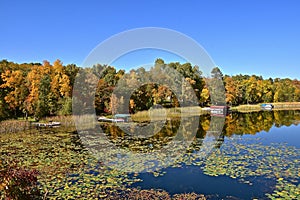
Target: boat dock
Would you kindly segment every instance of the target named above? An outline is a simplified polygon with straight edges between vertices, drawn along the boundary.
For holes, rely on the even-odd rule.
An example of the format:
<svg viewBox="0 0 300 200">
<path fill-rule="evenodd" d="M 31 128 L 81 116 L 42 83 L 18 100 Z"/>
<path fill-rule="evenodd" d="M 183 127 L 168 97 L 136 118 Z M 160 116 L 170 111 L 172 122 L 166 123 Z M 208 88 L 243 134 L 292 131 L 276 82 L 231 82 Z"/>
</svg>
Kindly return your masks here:
<svg viewBox="0 0 300 200">
<path fill-rule="evenodd" d="M 61 126 L 61 123 L 59 122 L 53 122 L 45 123 L 33 122 L 35 123 L 31 123 L 31 125 L 37 128 L 49 127 L 53 128 L 51 127 L 57 127 Z"/>
</svg>

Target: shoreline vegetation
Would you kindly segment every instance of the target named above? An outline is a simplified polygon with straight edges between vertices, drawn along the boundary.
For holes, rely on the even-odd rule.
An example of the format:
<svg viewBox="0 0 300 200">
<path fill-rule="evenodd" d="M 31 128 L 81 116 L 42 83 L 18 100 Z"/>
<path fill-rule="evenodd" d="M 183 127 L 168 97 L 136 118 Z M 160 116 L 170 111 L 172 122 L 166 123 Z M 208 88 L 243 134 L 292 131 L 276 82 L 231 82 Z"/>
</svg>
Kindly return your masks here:
<svg viewBox="0 0 300 200">
<path fill-rule="evenodd" d="M 210 114 L 209 107 L 203 107 L 205 108 L 199 107 L 177 107 L 179 108 L 174 108 L 166 109 L 166 111 L 162 110 L 156 110 L 153 114 L 157 119 L 158 120 L 165 117 L 165 115 L 168 117 L 184 117 L 200 115 L 206 114 Z M 252 105 L 248 104 L 230 107 L 230 111 L 237 112 L 257 112 L 262 110 L 261 105 L 262 103 L 258 104 L 254 104 Z M 278 102 L 276 103 L 270 103 L 275 107 L 271 110 L 296 110 L 300 109 L 300 102 Z M 149 111 L 141 111 L 132 115 L 133 120 L 136 121 L 150 121 L 150 115 Z"/>
<path fill-rule="evenodd" d="M 274 103 L 270 103 L 275 107 L 271 110 L 289 110 L 300 109 L 300 102 L 272 102 Z M 231 107 L 232 112 L 233 111 L 244 112 L 249 112 L 260 111 L 261 109 L 261 105 L 262 103 L 258 104 L 254 104 L 252 105 L 248 104 L 236 106 Z"/>
<path fill-rule="evenodd" d="M 194 116 L 198 116 L 210 114 L 209 107 L 202 108 L 197 106 L 198 107 L 181 107 L 162 109 L 157 109 L 144 111 L 140 111 L 136 113 L 131 115 L 132 120 L 137 123 L 140 123 L 152 121 L 158 121 L 172 118 L 189 117 Z M 63 127 L 70 128 L 76 132 L 75 121 L 80 123 L 80 128 L 86 129 L 93 128 L 97 123 L 93 115 L 85 115 L 77 117 L 70 115 L 65 116 L 57 116 L 45 117 L 40 120 L 40 122 L 49 123 L 47 122 L 55 121 L 60 122 Z M 35 122 L 34 118 L 30 118 L 26 119 L 21 117 L 17 119 L 9 119 L 0 121 L 0 133 L 11 133 L 24 132 L 34 128 L 36 128 L 30 123 Z M 272 110 L 276 111 L 285 110 L 300 110 L 300 102 L 279 102 L 275 103 L 270 103 L 274 105 L 274 107 Z M 233 112 L 247 113 L 254 112 L 258 112 L 262 110 L 260 106 L 262 104 L 248 105 L 242 105 L 231 107 L 229 108 Z M 108 117 L 112 117 L 110 114 Z"/>
<path fill-rule="evenodd" d="M 156 105 L 160 105 L 166 108 L 175 109 L 171 115 L 176 115 L 179 106 L 183 104 L 188 105 L 197 105 L 204 107 L 211 105 L 230 105 L 233 110 L 245 111 L 250 110 L 259 110 L 259 104 L 265 102 L 274 102 L 275 109 L 281 109 L 298 107 L 297 103 L 284 103 L 288 102 L 300 102 L 300 81 L 287 78 L 271 78 L 265 79 L 261 76 L 255 75 L 224 75 L 218 67 L 213 68 L 209 77 L 204 77 L 198 67 L 188 63 L 183 63 L 176 62 L 166 63 L 159 57 L 148 71 L 143 68 L 128 71 L 118 70 L 112 66 L 108 66 L 104 64 L 98 64 L 84 68 L 72 64 L 64 65 L 59 59 L 52 63 L 45 61 L 41 63 L 24 63 L 20 64 L 4 60 L 0 61 L 0 120 L 15 119 L 22 117 L 28 117 L 42 119 L 47 116 L 72 115 L 73 98 L 79 101 L 77 108 L 87 112 L 91 108 L 81 107 L 90 103 L 84 102 L 87 98 L 77 98 L 76 94 L 85 91 L 85 95 L 94 99 L 95 110 L 97 115 L 110 115 L 114 113 L 124 113 L 125 104 L 129 104 L 129 113 L 136 113 L 141 116 L 146 115 L 138 112 L 147 110 Z M 82 83 L 80 91 L 74 90 L 74 86 L 78 77 Z M 170 80 L 170 85 L 158 83 L 154 80 Z M 90 91 L 89 84 L 96 85 L 95 91 Z M 178 71 L 183 77 L 181 78 L 175 77 Z M 137 86 L 140 81 L 144 81 L 144 85 Z M 195 111 L 201 113 L 203 109 Z M 130 98 L 125 96 L 131 94 Z"/>
<path fill-rule="evenodd" d="M 150 198 L 157 198 L 162 196 L 166 199 L 209 199 L 209 196 L 195 193 L 184 193 L 171 195 L 167 191 L 154 189 L 146 190 L 139 188 L 129 187 L 131 184 L 139 182 L 139 178 L 135 176 L 131 178 L 116 170 L 112 170 L 104 165 L 84 150 L 75 128 L 74 119 L 86 126 L 82 129 L 90 129 L 96 124 L 106 127 L 107 131 L 103 128 L 105 134 L 111 133 L 110 137 L 118 133 L 113 124 L 108 123 L 104 124 L 96 121 L 95 116 L 89 115 L 85 115 L 78 117 L 70 116 L 61 116 L 45 117 L 40 120 L 44 122 L 51 121 L 60 121 L 63 127 L 57 128 L 48 128 L 41 130 L 34 129 L 24 130 L 21 125 L 28 126 L 34 119 L 23 120 L 25 119 L 9 120 L 0 122 L 0 133 L 3 152 L 4 170 L 1 171 L 0 177 L 10 181 L 4 183 L 2 188 L 0 188 L 0 197 L 4 198 L 10 195 L 19 195 L 23 197 L 18 199 L 25 199 L 24 194 L 31 197 L 26 199 L 33 199 L 34 195 L 46 198 L 56 197 L 77 199 L 81 197 L 116 199 L 124 197 L 132 198 L 138 195 Z M 253 110 L 248 113 L 238 112 L 233 112 L 231 116 L 225 116 L 226 127 L 223 132 L 224 136 L 229 137 L 236 135 L 251 134 L 255 134 L 263 130 L 268 131 L 276 123 L 276 127 L 287 126 L 300 123 L 300 118 L 299 111 L 293 110 L 299 108 L 300 102 L 293 104 L 277 104 L 278 109 L 289 107 L 288 112 L 282 111 L 266 112 L 257 112 Z M 199 107 L 185 107 L 181 108 L 172 108 L 164 110 L 155 109 L 152 114 L 148 111 L 138 113 L 137 119 L 144 120 L 146 114 L 156 117 L 173 117 L 177 115 L 190 116 L 200 115 L 199 127 L 202 127 L 197 131 L 198 137 L 206 134 L 212 122 L 207 110 L 203 110 Z M 3 133 L 1 130 L 6 127 L 12 127 L 8 131 L 16 130 L 15 135 L 8 132 Z M 209 168 L 203 172 L 213 176 L 219 175 Z M 174 128 L 176 123 L 180 124 L 180 119 L 178 118 L 172 121 Z M 19 184 L 20 180 L 27 183 L 24 187 Z M 159 176 L 159 172 L 153 172 L 153 176 Z M 16 189 L 21 192 L 17 193 L 9 192 Z M 4 189 L 7 184 L 9 187 L 9 191 Z M 139 125 L 133 123 L 133 128 Z M 221 139 L 219 145 L 223 144 Z M 92 123 L 89 120 L 95 119 Z M 238 120 L 240 115 L 242 120 Z M 96 173 L 91 174 L 91 170 Z M 244 126 L 245 123 L 250 126 Z M 224 175 L 223 171 L 220 175 Z M 16 178 L 14 174 L 18 175 Z"/>
<path fill-rule="evenodd" d="M 91 109 L 95 109 L 97 116 L 105 116 L 113 119 L 113 113 L 124 113 L 127 105 L 133 122 L 121 124 L 134 130 L 138 126 L 145 125 L 152 121 L 166 120 L 169 124 L 173 123 L 179 125 L 181 117 L 190 117 L 199 116 L 199 134 L 206 134 L 210 127 L 219 124 L 210 115 L 209 105 L 230 105 L 232 112 L 229 116 L 222 115 L 221 125 L 225 122 L 224 135 L 229 136 L 236 134 L 254 134 L 262 130 L 269 130 L 276 121 L 276 126 L 296 124 L 300 123 L 300 112 L 292 110 L 300 110 L 300 81 L 286 78 L 274 78 L 264 79 L 260 76 L 254 75 L 223 75 L 218 67 L 213 68 L 210 77 L 203 77 L 198 67 L 188 63 L 182 64 L 178 62 L 165 63 L 162 59 L 158 58 L 148 72 L 143 68 L 126 72 L 104 64 L 98 64 L 84 68 L 72 64 L 64 65 L 59 59 L 52 63 L 45 61 L 41 63 L 24 63 L 20 64 L 4 60 L 0 61 L 0 133 L 3 152 L 4 170 L 0 170 L 0 193 L 0 198 L 7 197 L 11 199 L 17 195 L 23 196 L 17 199 L 33 199 L 33 195 L 48 197 L 58 196 L 62 198 L 77 197 L 107 197 L 115 189 L 119 191 L 139 180 L 135 177 L 132 179 L 117 171 L 107 168 L 85 151 L 77 133 L 93 129 L 97 126 L 107 127 L 109 134 L 118 132 L 115 126 L 106 122 L 98 122 L 96 116 L 91 114 Z M 167 199 L 205 199 L 205 197 L 194 193 L 170 195 L 166 191 L 125 189 L 128 193 L 121 194 L 130 198 L 139 195 L 146 197 L 163 197 Z M 274 113 L 268 112 L 256 112 L 261 110 L 260 105 L 264 102 L 274 102 Z M 62 127 L 40 127 L 31 122 L 46 123 L 59 122 Z M 157 82 L 152 80 L 169 80 L 175 87 Z M 76 90 L 76 82 L 79 78 L 82 84 L 80 90 Z M 77 98 L 76 94 L 83 92 L 86 98 Z M 136 87 L 142 79 L 146 84 Z M 91 91 L 91 85 L 96 85 L 95 91 Z M 172 129 L 167 129 L 169 135 L 173 134 Z M 183 76 L 179 78 L 175 76 L 179 72 Z M 71 113 L 86 113 L 77 116 Z M 90 105 L 88 99 L 95 99 Z M 241 115 L 243 120 L 235 120 Z M 126 91 L 131 97 L 125 97 Z M 74 105 L 80 112 L 73 109 Z M 96 173 L 90 174 L 91 169 Z M 67 176 L 72 173 L 76 176 Z M 187 105 L 196 105 L 192 107 Z"/>
</svg>

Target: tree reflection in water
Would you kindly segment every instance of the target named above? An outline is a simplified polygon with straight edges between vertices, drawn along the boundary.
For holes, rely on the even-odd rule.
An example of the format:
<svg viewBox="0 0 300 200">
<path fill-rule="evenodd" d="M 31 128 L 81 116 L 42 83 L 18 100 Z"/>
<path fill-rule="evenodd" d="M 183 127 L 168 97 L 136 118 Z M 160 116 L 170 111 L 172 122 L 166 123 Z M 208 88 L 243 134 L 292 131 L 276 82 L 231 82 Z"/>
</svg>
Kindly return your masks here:
<svg viewBox="0 0 300 200">
<path fill-rule="evenodd" d="M 158 132 L 156 128 L 153 129 L 154 134 L 148 137 L 140 137 L 135 133 L 144 125 L 137 123 L 123 123 L 121 128 L 111 123 L 102 123 L 101 126 L 103 128 L 104 132 L 113 143 L 119 147 L 128 148 L 133 151 L 146 152 L 157 150 L 165 146 L 176 137 L 194 137 L 193 141 L 187 150 L 188 152 L 200 150 L 204 140 L 208 143 L 219 149 L 224 141 L 224 136 L 229 137 L 234 135 L 255 134 L 262 131 L 268 132 L 273 126 L 279 127 L 284 126 L 296 125 L 300 123 L 300 110 L 285 110 L 283 111 L 266 111 L 243 113 L 235 112 L 225 117 L 221 117 L 206 115 L 201 115 L 199 118 L 199 127 L 191 127 L 193 128 L 197 128 L 196 136 L 192 136 L 190 131 L 183 131 L 181 135 L 176 135 L 181 124 L 184 130 L 192 130 L 190 126 L 194 123 L 181 123 L 181 118 L 170 118 L 165 122 L 163 126 L 157 125 L 160 129 Z M 193 121 L 195 117 L 190 117 L 185 120 Z M 212 143 L 206 141 L 210 139 Z"/>
</svg>

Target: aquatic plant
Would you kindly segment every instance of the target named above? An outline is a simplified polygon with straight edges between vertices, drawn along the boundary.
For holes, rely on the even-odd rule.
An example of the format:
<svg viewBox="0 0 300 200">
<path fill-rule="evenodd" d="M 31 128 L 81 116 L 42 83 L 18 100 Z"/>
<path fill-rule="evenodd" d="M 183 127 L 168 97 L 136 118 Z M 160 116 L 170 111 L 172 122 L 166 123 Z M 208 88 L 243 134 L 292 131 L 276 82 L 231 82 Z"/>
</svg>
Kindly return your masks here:
<svg viewBox="0 0 300 200">
<path fill-rule="evenodd" d="M 276 188 L 273 192 L 272 194 L 266 194 L 267 197 L 273 200 L 274 199 L 299 199 L 300 195 L 300 184 L 297 185 L 286 180 L 282 178 L 279 178 L 277 181 Z"/>
</svg>

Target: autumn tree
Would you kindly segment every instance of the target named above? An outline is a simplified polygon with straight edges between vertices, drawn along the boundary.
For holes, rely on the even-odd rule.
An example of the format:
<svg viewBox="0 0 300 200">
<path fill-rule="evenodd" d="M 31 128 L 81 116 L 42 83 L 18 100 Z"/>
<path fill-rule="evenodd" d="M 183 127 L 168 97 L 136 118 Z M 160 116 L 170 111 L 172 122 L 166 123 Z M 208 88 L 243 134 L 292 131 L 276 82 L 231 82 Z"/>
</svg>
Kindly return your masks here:
<svg viewBox="0 0 300 200">
<path fill-rule="evenodd" d="M 1 88 L 5 88 L 8 92 L 4 99 L 11 109 L 15 111 L 15 116 L 24 109 L 25 109 L 25 104 L 24 106 L 25 99 L 28 93 L 28 89 L 27 88 L 24 84 L 25 80 L 23 71 L 21 70 L 17 70 L 13 71 L 9 70 L 6 70 L 5 72 L 1 74 L 1 77 L 4 83 L 1 86 Z"/>
<path fill-rule="evenodd" d="M 71 114 L 73 105 L 82 105 L 79 110 L 85 113 L 93 113 L 95 108 L 97 114 L 103 113 L 122 112 L 129 109 L 131 113 L 148 109 L 157 104 L 167 107 L 187 106 L 196 104 L 202 106 L 231 104 L 229 105 L 237 105 L 250 103 L 255 104 L 265 102 L 300 102 L 300 81 L 287 78 L 264 79 L 260 76 L 254 75 L 242 75 L 224 76 L 220 69 L 216 67 L 211 72 L 211 77 L 203 77 L 198 67 L 188 63 L 171 62 L 167 64 L 159 57 L 148 71 L 142 67 L 125 73 L 125 69 L 117 71 L 114 67 L 101 64 L 97 64 L 89 68 L 81 68 L 73 64 L 65 65 L 58 59 L 52 64 L 47 61 L 41 63 L 24 63 L 20 64 L 4 60 L 0 61 L 0 119 L 23 116 L 24 113 L 41 117 L 49 115 L 62 115 Z M 79 84 L 74 87 L 75 81 Z M 74 88 L 76 95 L 72 94 Z M 196 100 L 192 99 L 196 95 Z"/>
<path fill-rule="evenodd" d="M 225 97 L 226 99 L 225 92 L 225 91 L 223 79 L 224 79 L 223 75 L 221 71 L 218 67 L 216 67 L 212 69 L 211 73 L 211 77 L 207 82 L 210 93 L 211 103 L 214 105 L 224 105 L 226 104 Z"/>
<path fill-rule="evenodd" d="M 8 67 L 9 63 L 7 60 L 2 60 L 0 63 L 0 116 L 0 120 L 4 119 L 10 116 L 10 111 L 9 106 L 5 100 L 5 97 L 9 91 L 4 87 L 1 87 L 4 83 L 4 82 L 1 75 L 3 74 Z"/>
<path fill-rule="evenodd" d="M 226 96 L 226 102 L 231 105 L 238 105 L 238 100 L 239 92 L 237 87 L 237 83 L 233 78 L 229 76 L 225 76 L 224 80 L 225 84 Z"/>
</svg>

